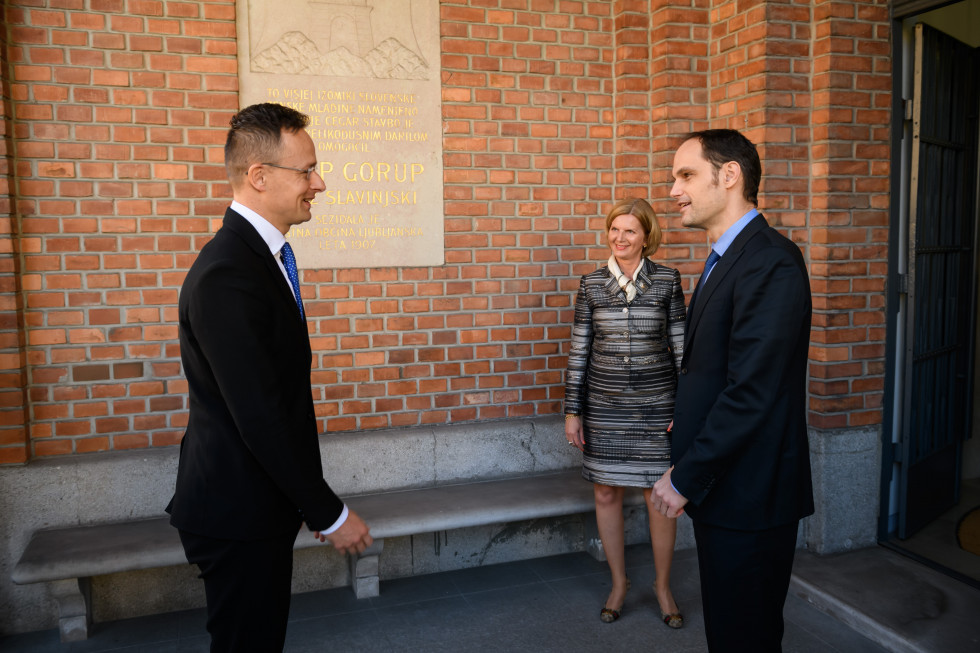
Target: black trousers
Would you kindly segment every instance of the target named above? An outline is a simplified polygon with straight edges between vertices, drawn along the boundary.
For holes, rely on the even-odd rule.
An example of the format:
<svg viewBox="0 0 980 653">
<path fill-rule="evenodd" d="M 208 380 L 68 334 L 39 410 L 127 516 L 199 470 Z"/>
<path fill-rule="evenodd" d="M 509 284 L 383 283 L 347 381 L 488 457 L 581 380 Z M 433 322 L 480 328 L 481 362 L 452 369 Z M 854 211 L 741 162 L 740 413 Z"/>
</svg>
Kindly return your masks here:
<svg viewBox="0 0 980 653">
<path fill-rule="evenodd" d="M 205 586 L 207 605 L 207 629 L 211 637 L 210 653 L 268 653 L 283 650 L 289 611 L 294 542 L 297 534 L 249 541 L 226 540 L 199 535 L 180 530 L 179 534 L 188 560 L 199 567 Z"/>
<path fill-rule="evenodd" d="M 799 522 L 762 531 L 737 531 L 704 524 L 694 520 L 694 528 L 698 557 L 705 626 L 708 646 L 710 653 L 779 653 L 784 630 L 783 609 L 790 580 Z"/>
</svg>

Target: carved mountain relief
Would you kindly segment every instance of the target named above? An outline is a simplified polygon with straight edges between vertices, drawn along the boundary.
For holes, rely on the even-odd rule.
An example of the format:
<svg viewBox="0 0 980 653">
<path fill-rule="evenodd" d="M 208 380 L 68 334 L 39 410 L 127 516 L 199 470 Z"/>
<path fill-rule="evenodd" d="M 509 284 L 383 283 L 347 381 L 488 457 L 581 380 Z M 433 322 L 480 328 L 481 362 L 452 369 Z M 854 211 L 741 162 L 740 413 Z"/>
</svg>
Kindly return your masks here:
<svg viewBox="0 0 980 653">
<path fill-rule="evenodd" d="M 321 53 L 314 42 L 301 32 L 292 31 L 286 33 L 272 46 L 252 57 L 252 69 L 256 72 L 287 74 L 320 75 L 346 77 L 372 77 L 382 79 L 428 79 L 428 67 L 424 60 L 394 38 L 387 38 L 361 58 L 342 46 L 327 53 Z"/>
</svg>

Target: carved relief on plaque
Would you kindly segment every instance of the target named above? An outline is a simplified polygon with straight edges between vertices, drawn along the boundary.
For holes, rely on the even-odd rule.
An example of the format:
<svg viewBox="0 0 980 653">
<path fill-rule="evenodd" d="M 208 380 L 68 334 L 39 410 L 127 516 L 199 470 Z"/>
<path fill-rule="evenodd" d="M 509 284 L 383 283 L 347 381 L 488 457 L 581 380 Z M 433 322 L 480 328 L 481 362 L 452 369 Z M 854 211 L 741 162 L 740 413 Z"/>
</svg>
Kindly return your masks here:
<svg viewBox="0 0 980 653">
<path fill-rule="evenodd" d="M 308 27 L 282 32 L 271 45 L 260 43 L 264 30 L 258 25 L 253 0 L 251 11 L 252 54 L 250 65 L 253 72 L 412 80 L 428 79 L 431 74 L 430 66 L 422 55 L 413 21 L 417 12 L 414 0 L 350 0 L 344 1 L 308 0 L 309 12 Z M 388 15 L 400 12 L 405 20 L 383 21 L 385 30 L 376 34 L 371 15 L 376 11 Z M 278 3 L 258 2 L 265 5 Z"/>
</svg>

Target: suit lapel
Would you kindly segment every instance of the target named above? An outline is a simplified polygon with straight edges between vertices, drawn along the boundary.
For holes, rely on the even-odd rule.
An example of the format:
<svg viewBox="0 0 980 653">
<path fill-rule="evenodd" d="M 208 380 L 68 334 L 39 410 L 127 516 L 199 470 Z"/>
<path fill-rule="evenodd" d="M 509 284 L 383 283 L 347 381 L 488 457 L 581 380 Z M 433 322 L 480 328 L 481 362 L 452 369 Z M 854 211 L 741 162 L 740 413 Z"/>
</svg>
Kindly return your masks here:
<svg viewBox="0 0 980 653">
<path fill-rule="evenodd" d="M 296 301 L 288 284 L 275 258 L 272 254 L 267 243 L 249 222 L 238 213 L 228 208 L 225 215 L 223 225 L 239 236 L 256 254 L 262 261 L 266 271 L 270 276 L 270 282 L 277 290 L 277 295 L 291 307 L 297 321 L 303 324 L 305 332 L 305 323 L 301 318 Z"/>
<path fill-rule="evenodd" d="M 653 268 L 654 264 L 647 258 L 643 258 L 641 262 L 641 269 L 635 282 L 637 297 L 641 296 L 652 286 L 652 279 L 650 275 L 653 273 Z"/>
<path fill-rule="evenodd" d="M 759 214 L 746 225 L 715 265 L 703 287 L 698 292 L 697 301 L 693 307 L 688 308 L 685 337 L 685 359 L 689 349 L 687 345 L 691 341 L 701 316 L 715 290 L 719 287 L 726 276 L 734 267 L 742 255 L 746 244 L 757 233 L 769 225 L 763 216 Z"/>
<path fill-rule="evenodd" d="M 607 266 L 607 279 L 604 285 L 605 290 L 611 296 L 621 300 L 625 305 L 626 301 L 626 295 L 619 285 L 618 281 L 613 274 L 611 270 Z"/>
</svg>

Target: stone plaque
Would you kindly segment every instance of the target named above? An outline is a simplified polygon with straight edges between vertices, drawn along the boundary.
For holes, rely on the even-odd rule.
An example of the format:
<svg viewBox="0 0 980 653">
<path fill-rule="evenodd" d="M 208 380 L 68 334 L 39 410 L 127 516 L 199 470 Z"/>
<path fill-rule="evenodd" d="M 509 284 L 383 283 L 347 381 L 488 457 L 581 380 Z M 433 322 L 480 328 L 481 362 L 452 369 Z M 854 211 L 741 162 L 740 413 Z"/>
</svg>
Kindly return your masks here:
<svg viewBox="0 0 980 653">
<path fill-rule="evenodd" d="M 317 196 L 311 222 L 292 228 L 287 235 L 302 268 L 441 266 L 444 262 L 444 233 L 439 26 L 439 0 L 251 0 L 237 3 L 240 95 L 241 107 L 260 102 L 279 102 L 311 116 L 309 132 L 317 148 L 319 168 L 327 189 Z"/>
</svg>

